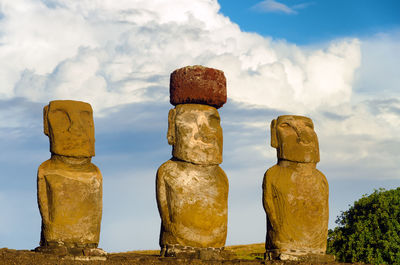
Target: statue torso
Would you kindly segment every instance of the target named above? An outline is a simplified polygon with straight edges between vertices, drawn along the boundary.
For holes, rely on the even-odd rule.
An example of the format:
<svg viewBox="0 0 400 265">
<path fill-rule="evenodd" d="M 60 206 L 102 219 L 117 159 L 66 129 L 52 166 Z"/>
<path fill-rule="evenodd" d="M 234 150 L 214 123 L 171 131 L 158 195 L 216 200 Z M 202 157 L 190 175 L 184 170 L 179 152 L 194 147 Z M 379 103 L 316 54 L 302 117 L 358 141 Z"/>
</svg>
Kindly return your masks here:
<svg viewBox="0 0 400 265">
<path fill-rule="evenodd" d="M 267 248 L 271 249 L 298 250 L 304 250 L 314 252 L 321 252 L 325 251 L 326 245 L 328 218 L 328 184 L 324 175 L 316 169 L 300 170 L 275 165 L 267 171 L 264 177 L 263 189 L 264 193 L 263 200 L 266 208 L 268 225 L 267 238 Z"/>
<path fill-rule="evenodd" d="M 163 226 L 161 240 L 163 244 L 177 244 L 185 246 L 200 247 L 224 247 L 227 228 L 227 210 L 228 188 L 228 181 L 226 176 L 222 169 L 217 165 L 208 166 L 198 165 L 186 162 L 169 160 L 160 167 L 157 174 L 157 182 L 161 184 L 156 186 L 162 189 L 157 188 L 157 199 L 160 207 L 162 200 L 166 200 L 167 209 L 161 209 L 168 212 L 162 219 Z"/>
<path fill-rule="evenodd" d="M 43 236 L 47 242 L 56 242 L 61 241 L 65 243 L 72 242 L 79 242 L 83 244 L 92 243 L 98 244 L 102 210 L 102 177 L 100 172 L 96 166 L 91 163 L 81 166 L 72 166 L 50 159 L 45 162 L 39 167 L 38 174 L 38 198 L 43 224 Z"/>
</svg>

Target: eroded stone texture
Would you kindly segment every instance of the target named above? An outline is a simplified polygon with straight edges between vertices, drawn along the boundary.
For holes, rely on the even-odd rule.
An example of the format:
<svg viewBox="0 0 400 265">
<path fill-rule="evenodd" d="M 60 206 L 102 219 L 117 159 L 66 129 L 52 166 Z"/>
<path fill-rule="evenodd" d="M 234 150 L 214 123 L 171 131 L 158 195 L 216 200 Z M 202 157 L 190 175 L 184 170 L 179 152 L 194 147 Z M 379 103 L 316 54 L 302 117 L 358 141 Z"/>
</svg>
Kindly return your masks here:
<svg viewBox="0 0 400 265">
<path fill-rule="evenodd" d="M 93 112 L 90 104 L 83 102 L 68 100 L 59 100 L 55 101 L 51 101 L 49 105 L 44 107 L 44 133 L 49 137 L 50 143 L 50 153 L 60 155 L 74 157 L 91 157 L 95 155 L 95 149 L 94 144 L 95 142 L 94 133 Z"/>
<path fill-rule="evenodd" d="M 203 165 L 214 165 L 222 163 L 222 158 L 223 140 L 222 129 L 220 125 L 220 117 L 218 112 L 214 107 L 198 104 L 182 104 L 169 111 L 169 117 L 168 141 L 173 147 L 173 156 L 181 160 Z"/>
<path fill-rule="evenodd" d="M 224 258 L 224 248 L 227 232 L 227 220 L 228 180 L 224 172 L 219 166 L 222 161 L 222 129 L 220 125 L 220 118 L 216 108 L 206 104 L 184 104 L 180 102 L 175 108 L 170 110 L 168 118 L 168 132 L 167 137 L 169 144 L 173 146 L 173 157 L 158 168 L 156 183 L 157 203 L 162 222 L 160 236 L 161 256 L 167 256 L 212 259 Z M 192 100 L 191 87 L 184 86 L 192 83 L 183 82 L 175 86 L 183 91 L 181 95 L 186 95 Z M 208 76 L 203 74 L 195 79 L 193 87 L 197 87 L 198 83 L 207 85 Z M 171 84 L 183 79 L 183 68 L 175 71 L 182 77 L 174 78 L 171 74 Z M 213 99 L 213 93 L 208 97 Z"/>
<path fill-rule="evenodd" d="M 172 248 L 175 245 L 203 248 L 211 247 L 220 248 L 224 246 L 227 232 L 227 210 L 228 180 L 223 170 L 217 165 L 198 165 L 179 160 L 171 159 L 163 164 L 159 169 L 157 173 L 157 196 L 160 214 L 162 219 L 162 230 L 160 236 L 160 243 L 162 248 L 168 247 Z"/>
<path fill-rule="evenodd" d="M 49 136 L 50 144 L 51 158 L 40 165 L 37 180 L 39 209 L 42 219 L 42 227 L 40 245 L 36 250 L 39 251 L 60 254 L 87 255 L 101 255 L 105 252 L 97 248 L 99 240 L 100 228 L 102 213 L 102 176 L 99 170 L 91 161 L 91 157 L 95 155 L 94 146 L 94 128 L 92 107 L 87 103 L 67 100 L 51 101 L 44 109 L 44 133 Z"/>
<path fill-rule="evenodd" d="M 271 259 L 292 260 L 300 260 L 309 255 L 318 255 L 323 257 L 326 250 L 328 226 L 328 202 L 329 190 L 326 178 L 316 167 L 316 163 L 319 162 L 319 153 L 318 140 L 311 119 L 302 116 L 284 115 L 271 122 L 271 146 L 277 149 L 278 163 L 265 173 L 263 184 L 263 202 L 267 217 L 266 256 Z"/>
<path fill-rule="evenodd" d="M 197 66 L 189 66 L 178 69 L 173 72 L 170 77 L 170 104 L 175 105 L 188 103 L 203 104 L 212 106 L 218 109 L 224 104 L 225 104 L 227 99 L 226 86 L 226 79 L 223 72 L 219 70 L 196 65 Z"/>
</svg>

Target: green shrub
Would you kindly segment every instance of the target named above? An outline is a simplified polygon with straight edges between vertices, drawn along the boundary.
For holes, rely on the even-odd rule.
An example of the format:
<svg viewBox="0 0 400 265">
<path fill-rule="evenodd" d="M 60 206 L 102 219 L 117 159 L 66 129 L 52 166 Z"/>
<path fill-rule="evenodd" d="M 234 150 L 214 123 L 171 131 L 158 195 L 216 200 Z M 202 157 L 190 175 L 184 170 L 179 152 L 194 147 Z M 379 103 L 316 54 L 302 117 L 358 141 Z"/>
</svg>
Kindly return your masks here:
<svg viewBox="0 0 400 265">
<path fill-rule="evenodd" d="M 349 210 L 342 212 L 336 221 L 337 227 L 333 230 L 329 230 L 328 237 L 328 247 L 327 252 L 336 256 L 337 259 L 343 262 L 363 262 L 373 264 L 395 264 L 400 265 L 400 188 L 386 191 L 385 189 L 376 190 L 369 196 L 365 195 L 351 206 Z"/>
</svg>

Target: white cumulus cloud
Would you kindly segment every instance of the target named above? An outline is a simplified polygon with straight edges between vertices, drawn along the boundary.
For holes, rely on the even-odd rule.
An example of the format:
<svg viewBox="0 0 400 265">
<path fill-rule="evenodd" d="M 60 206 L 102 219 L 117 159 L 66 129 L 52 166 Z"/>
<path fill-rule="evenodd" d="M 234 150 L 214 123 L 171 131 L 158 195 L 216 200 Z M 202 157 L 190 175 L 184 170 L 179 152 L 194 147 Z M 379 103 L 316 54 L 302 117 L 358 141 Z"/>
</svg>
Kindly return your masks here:
<svg viewBox="0 0 400 265">
<path fill-rule="evenodd" d="M 0 65 L 0 75 L 3 81 L 0 93 L 5 98 L 22 97 L 38 102 L 65 98 L 83 100 L 92 103 L 96 111 L 133 102 L 164 100 L 168 97 L 168 76 L 174 69 L 189 65 L 199 64 L 222 69 L 228 78 L 228 97 L 239 102 L 303 113 L 321 106 L 336 106 L 350 100 L 355 71 L 360 66 L 360 42 L 356 39 L 341 39 L 317 48 L 305 48 L 240 31 L 238 26 L 219 13 L 218 1 L 212 0 L 182 1 L 120 1 L 18 0 L 1 5 L 3 17 L 0 21 L 0 60 L 7 63 Z"/>
</svg>

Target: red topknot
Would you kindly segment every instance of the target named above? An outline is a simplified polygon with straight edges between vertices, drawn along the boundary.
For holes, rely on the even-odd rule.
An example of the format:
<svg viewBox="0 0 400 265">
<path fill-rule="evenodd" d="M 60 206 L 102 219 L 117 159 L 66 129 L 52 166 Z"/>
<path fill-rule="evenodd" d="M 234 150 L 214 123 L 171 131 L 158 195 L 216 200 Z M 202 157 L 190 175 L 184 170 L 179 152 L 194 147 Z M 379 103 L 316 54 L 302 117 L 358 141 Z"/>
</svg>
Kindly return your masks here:
<svg viewBox="0 0 400 265">
<path fill-rule="evenodd" d="M 170 80 L 170 103 L 173 105 L 183 104 L 188 103 L 203 104 L 212 106 L 218 109 L 223 106 L 227 99 L 226 84 L 226 80 L 223 71 L 211 68 L 204 67 L 199 65 L 189 66 L 178 69 L 171 73 Z"/>
</svg>

